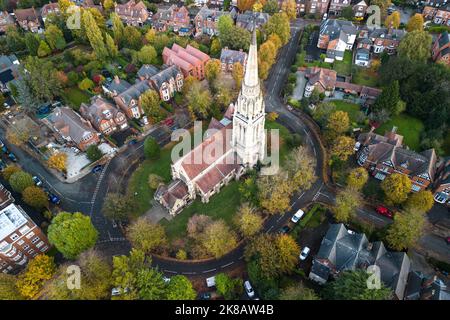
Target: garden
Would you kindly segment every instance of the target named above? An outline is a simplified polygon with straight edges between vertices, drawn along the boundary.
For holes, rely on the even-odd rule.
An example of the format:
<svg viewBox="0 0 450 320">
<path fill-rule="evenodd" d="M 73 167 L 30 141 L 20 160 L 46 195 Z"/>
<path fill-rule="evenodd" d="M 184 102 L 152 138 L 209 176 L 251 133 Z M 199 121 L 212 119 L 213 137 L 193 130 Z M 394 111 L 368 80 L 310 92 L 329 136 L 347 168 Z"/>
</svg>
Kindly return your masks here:
<svg viewBox="0 0 450 320">
<path fill-rule="evenodd" d="M 375 132 L 382 135 L 387 131 L 392 130 L 393 126 L 397 126 L 397 133 L 404 137 L 404 143 L 412 149 L 416 151 L 420 151 L 422 149 L 420 147 L 421 135 L 424 130 L 424 126 L 423 122 L 419 119 L 409 115 L 403 113 L 399 115 L 392 116 L 390 120 L 386 122 L 376 129 Z"/>
</svg>

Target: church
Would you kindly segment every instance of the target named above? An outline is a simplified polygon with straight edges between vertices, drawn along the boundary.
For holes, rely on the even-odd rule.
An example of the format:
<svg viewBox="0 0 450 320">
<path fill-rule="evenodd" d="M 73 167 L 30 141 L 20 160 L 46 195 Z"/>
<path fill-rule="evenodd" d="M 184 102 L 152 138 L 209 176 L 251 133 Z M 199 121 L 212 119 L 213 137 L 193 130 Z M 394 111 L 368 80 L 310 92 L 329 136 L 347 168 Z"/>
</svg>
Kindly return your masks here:
<svg viewBox="0 0 450 320">
<path fill-rule="evenodd" d="M 154 195 L 155 200 L 167 209 L 171 215 L 175 215 L 199 196 L 202 202 L 207 203 L 211 196 L 219 192 L 222 187 L 226 185 L 233 179 L 239 179 L 245 171 L 264 159 L 266 139 L 264 127 L 265 123 L 265 106 L 258 76 L 258 64 L 256 34 L 256 30 L 253 31 L 246 68 L 242 85 L 237 101 L 229 106 L 222 120 L 212 119 L 207 132 L 214 132 L 205 138 L 203 142 L 172 164 L 171 169 L 173 181 L 168 185 L 160 185 Z"/>
</svg>

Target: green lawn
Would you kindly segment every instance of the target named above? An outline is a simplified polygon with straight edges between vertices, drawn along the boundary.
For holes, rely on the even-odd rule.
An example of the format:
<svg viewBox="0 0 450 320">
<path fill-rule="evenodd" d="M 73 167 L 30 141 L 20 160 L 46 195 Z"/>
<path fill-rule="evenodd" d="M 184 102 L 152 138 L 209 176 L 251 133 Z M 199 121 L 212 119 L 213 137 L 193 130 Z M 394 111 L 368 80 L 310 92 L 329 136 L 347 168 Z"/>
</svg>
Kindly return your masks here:
<svg viewBox="0 0 450 320">
<path fill-rule="evenodd" d="M 339 75 L 346 76 L 344 75 L 349 75 L 351 74 L 352 60 L 352 52 L 346 50 L 344 54 L 344 59 L 341 61 L 334 60 L 336 61 L 333 64 L 333 68 L 337 73 Z"/>
<path fill-rule="evenodd" d="M 352 103 L 344 101 L 340 101 L 336 100 L 331 102 L 336 106 L 336 110 L 347 112 L 349 116 L 351 122 L 357 122 L 358 118 L 358 114 L 360 114 L 360 106 L 357 104 Z"/>
<path fill-rule="evenodd" d="M 285 127 L 278 123 L 273 121 L 266 120 L 265 123 L 265 128 L 268 129 L 277 129 L 279 130 L 280 140 L 280 150 L 279 154 L 280 158 L 280 164 L 282 164 L 286 156 L 289 152 L 290 150 L 289 146 L 285 143 L 286 138 L 290 135 L 291 135 L 290 131 Z M 266 135 L 270 136 L 270 131 L 268 131 Z M 270 152 L 270 149 L 266 151 Z"/>
<path fill-rule="evenodd" d="M 167 182 L 169 182 L 171 178 L 170 168 L 171 160 L 171 150 L 173 145 L 171 144 L 162 149 L 160 158 L 157 160 L 144 160 L 132 175 L 129 182 L 128 189 L 128 194 L 134 195 L 137 191 L 137 195 L 134 198 L 137 204 L 137 208 L 134 214 L 139 217 L 152 207 L 150 203 L 153 198 L 154 190 L 150 189 L 148 182 L 148 177 L 151 172 L 162 177 Z"/>
<path fill-rule="evenodd" d="M 87 103 L 90 101 L 90 97 L 91 97 L 87 92 L 83 91 L 76 87 L 72 87 L 64 90 L 63 98 L 71 107 L 78 111 L 79 108 L 82 102 Z"/>
<path fill-rule="evenodd" d="M 404 136 L 404 143 L 412 149 L 416 151 L 420 151 L 420 138 L 421 132 L 425 129 L 422 121 L 406 114 L 402 114 L 397 116 L 393 116 L 390 121 L 385 123 L 375 130 L 376 133 L 383 135 L 386 131 L 390 131 L 394 125 L 397 127 L 397 133 Z"/>
<path fill-rule="evenodd" d="M 172 240 L 178 238 L 183 238 L 186 234 L 186 228 L 189 218 L 195 214 L 202 214 L 210 216 L 215 220 L 220 219 L 224 219 L 231 227 L 232 218 L 241 202 L 240 194 L 238 190 L 239 182 L 232 180 L 229 184 L 221 189 L 219 193 L 213 196 L 208 203 L 202 203 L 200 199 L 196 199 L 193 204 L 186 208 L 178 215 L 169 221 L 163 219 L 160 223 L 165 227 L 168 238 Z"/>
<path fill-rule="evenodd" d="M 356 71 L 353 75 L 352 78 L 352 82 L 356 84 L 373 87 L 377 87 L 378 85 L 378 77 L 377 73 L 371 71 L 370 69 L 362 67 L 356 67 Z"/>
</svg>

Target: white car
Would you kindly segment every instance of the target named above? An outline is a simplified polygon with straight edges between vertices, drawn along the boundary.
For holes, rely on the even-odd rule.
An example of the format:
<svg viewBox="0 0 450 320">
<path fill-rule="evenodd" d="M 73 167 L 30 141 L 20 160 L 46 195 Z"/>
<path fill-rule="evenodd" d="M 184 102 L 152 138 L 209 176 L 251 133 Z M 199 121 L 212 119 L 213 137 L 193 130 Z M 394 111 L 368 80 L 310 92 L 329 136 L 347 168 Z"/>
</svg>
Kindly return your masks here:
<svg viewBox="0 0 450 320">
<path fill-rule="evenodd" d="M 303 216 L 304 215 L 304 211 L 301 209 L 300 209 L 292 216 L 291 220 L 293 223 L 297 223 Z"/>
<path fill-rule="evenodd" d="M 244 287 L 247 294 L 249 298 L 253 298 L 255 295 L 255 293 L 249 281 L 248 280 L 244 282 Z"/>
<path fill-rule="evenodd" d="M 356 232 L 352 230 L 349 229 L 347 230 L 348 234 L 352 235 L 356 234 Z"/>
<path fill-rule="evenodd" d="M 360 142 L 356 142 L 354 146 L 354 151 L 356 152 L 360 149 L 361 145 L 361 143 Z"/>
<path fill-rule="evenodd" d="M 310 252 L 310 248 L 308 247 L 304 247 L 299 256 L 300 260 L 305 261 L 308 256 Z"/>
</svg>

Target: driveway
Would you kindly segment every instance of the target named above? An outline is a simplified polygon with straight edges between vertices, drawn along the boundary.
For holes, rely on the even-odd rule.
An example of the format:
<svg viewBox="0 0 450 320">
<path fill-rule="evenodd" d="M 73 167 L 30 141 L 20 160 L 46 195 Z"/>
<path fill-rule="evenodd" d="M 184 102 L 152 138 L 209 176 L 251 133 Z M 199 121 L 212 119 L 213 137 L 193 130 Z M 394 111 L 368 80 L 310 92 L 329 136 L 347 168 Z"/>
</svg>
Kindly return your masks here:
<svg viewBox="0 0 450 320">
<path fill-rule="evenodd" d="M 305 72 L 299 71 L 297 71 L 296 74 L 297 78 L 295 87 L 292 95 L 293 99 L 297 100 L 301 100 L 303 97 L 304 91 L 306 84 L 307 81 L 304 75 L 305 75 Z"/>
</svg>

